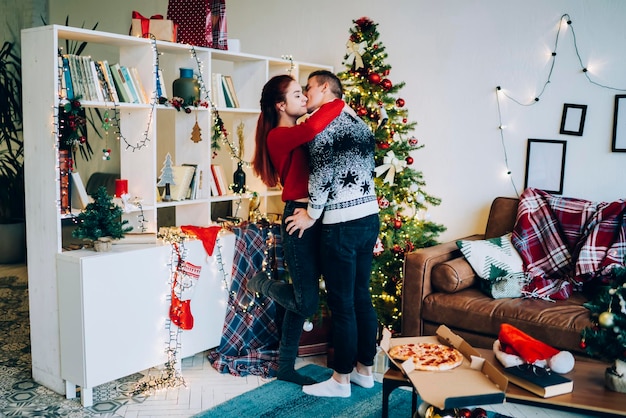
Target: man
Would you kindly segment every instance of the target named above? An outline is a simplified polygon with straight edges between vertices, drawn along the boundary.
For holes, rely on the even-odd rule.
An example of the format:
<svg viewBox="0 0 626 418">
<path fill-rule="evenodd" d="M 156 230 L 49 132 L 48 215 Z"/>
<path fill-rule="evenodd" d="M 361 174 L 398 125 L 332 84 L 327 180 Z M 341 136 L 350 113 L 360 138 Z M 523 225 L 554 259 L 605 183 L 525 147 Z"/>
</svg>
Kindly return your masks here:
<svg viewBox="0 0 626 418">
<path fill-rule="evenodd" d="M 332 341 L 335 353 L 332 376 L 329 380 L 302 387 L 305 393 L 316 396 L 347 397 L 351 395 L 350 382 L 366 387 L 373 387 L 372 369 L 376 348 L 377 318 L 372 304 L 369 286 L 374 247 L 379 231 L 378 205 L 373 182 L 375 138 L 364 122 L 354 115 L 343 112 L 309 143 L 310 160 L 309 199 L 307 211 L 311 223 L 322 217 L 320 248 L 321 270 L 325 280 L 333 325 Z M 311 112 L 326 102 L 342 96 L 341 82 L 333 73 L 326 71 L 316 71 L 310 75 L 306 86 L 307 110 Z M 287 230 L 290 234 L 307 225 L 302 212 L 286 220 L 289 224 Z"/>
</svg>

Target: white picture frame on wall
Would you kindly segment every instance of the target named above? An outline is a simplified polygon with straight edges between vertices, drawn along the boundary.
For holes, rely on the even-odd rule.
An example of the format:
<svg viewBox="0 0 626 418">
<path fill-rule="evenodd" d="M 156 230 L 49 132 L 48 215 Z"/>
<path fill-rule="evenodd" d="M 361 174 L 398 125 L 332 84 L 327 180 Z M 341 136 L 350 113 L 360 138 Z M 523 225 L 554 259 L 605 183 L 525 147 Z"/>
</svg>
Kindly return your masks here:
<svg viewBox="0 0 626 418">
<path fill-rule="evenodd" d="M 531 187 L 543 190 L 549 193 L 558 194 L 563 194 L 563 189 L 566 149 L 567 141 L 561 140 L 528 139 L 527 146 L 526 172 L 525 179 L 525 188 Z"/>
</svg>

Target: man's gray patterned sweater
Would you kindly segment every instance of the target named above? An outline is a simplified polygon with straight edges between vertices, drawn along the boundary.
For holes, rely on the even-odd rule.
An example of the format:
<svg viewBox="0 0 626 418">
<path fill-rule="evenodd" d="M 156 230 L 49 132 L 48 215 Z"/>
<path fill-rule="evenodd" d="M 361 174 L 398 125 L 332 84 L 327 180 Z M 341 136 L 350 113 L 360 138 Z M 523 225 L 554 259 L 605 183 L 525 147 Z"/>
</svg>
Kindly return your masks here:
<svg viewBox="0 0 626 418">
<path fill-rule="evenodd" d="M 373 134 L 362 120 L 343 112 L 309 143 L 310 160 L 309 195 L 308 214 L 316 220 L 324 213 L 323 223 L 327 224 L 343 222 L 362 218 L 379 212 L 373 179 L 374 173 L 374 161 L 375 139 Z"/>
</svg>

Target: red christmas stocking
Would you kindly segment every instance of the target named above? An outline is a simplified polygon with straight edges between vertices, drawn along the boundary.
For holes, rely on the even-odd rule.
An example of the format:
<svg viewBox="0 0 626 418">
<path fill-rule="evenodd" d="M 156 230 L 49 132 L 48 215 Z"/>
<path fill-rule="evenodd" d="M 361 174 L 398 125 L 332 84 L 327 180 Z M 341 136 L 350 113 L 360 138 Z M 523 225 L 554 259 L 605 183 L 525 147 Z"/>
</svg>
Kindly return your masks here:
<svg viewBox="0 0 626 418">
<path fill-rule="evenodd" d="M 184 330 L 189 330 L 193 328 L 194 319 L 191 312 L 190 304 L 200 273 L 201 267 L 192 264 L 188 262 L 183 261 L 174 273 L 174 280 L 172 285 L 171 302 L 169 315 L 172 322 Z"/>
</svg>

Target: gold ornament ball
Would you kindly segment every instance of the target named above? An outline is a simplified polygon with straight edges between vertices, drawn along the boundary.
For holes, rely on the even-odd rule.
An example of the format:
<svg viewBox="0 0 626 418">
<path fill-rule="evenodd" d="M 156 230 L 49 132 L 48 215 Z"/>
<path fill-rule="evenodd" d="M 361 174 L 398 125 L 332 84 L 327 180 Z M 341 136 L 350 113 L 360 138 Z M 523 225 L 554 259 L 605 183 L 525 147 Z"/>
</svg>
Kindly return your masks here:
<svg viewBox="0 0 626 418">
<path fill-rule="evenodd" d="M 602 327 L 607 328 L 612 327 L 614 324 L 614 314 L 610 312 L 604 312 L 600 314 L 598 318 L 598 322 Z"/>
</svg>

